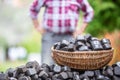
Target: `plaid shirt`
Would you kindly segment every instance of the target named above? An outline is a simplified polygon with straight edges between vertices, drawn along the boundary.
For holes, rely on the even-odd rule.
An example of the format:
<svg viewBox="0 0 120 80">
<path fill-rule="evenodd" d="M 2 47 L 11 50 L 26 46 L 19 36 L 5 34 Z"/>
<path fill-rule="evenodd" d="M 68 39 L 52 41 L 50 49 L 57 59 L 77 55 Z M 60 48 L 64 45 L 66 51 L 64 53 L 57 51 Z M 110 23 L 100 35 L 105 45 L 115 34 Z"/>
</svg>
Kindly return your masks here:
<svg viewBox="0 0 120 80">
<path fill-rule="evenodd" d="M 74 31 L 76 26 L 77 26 L 77 24 L 79 17 L 79 12 L 82 11 L 84 12 L 84 19 L 83 17 L 84 22 L 90 22 L 92 20 L 93 16 L 94 13 L 92 8 L 88 2 L 87 0 L 35 0 L 31 6 L 30 9 L 30 14 L 32 18 L 32 19 L 36 19 L 39 12 L 42 6 L 43 7 L 44 5 L 45 9 L 43 20 L 43 27 L 47 30 L 51 31 L 55 33 L 61 33 L 72 32 Z"/>
</svg>

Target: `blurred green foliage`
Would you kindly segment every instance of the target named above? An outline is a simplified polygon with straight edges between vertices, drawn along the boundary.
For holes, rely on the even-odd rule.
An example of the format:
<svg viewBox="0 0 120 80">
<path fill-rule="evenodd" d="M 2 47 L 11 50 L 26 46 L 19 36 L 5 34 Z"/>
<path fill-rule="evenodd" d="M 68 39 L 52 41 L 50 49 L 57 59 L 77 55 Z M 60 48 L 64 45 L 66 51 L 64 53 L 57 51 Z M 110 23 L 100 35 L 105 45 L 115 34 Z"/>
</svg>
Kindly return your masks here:
<svg viewBox="0 0 120 80">
<path fill-rule="evenodd" d="M 0 48 L 2 46 L 6 46 L 7 44 L 7 43 L 4 37 L 0 36 Z"/>
<path fill-rule="evenodd" d="M 4 72 L 8 69 L 11 68 L 15 68 L 19 66 L 23 65 L 28 61 L 23 60 L 19 61 L 21 60 L 17 61 L 7 61 L 3 63 L 1 63 L 2 65 L 0 67 L 0 71 Z"/>
<path fill-rule="evenodd" d="M 94 13 L 95 13 L 93 21 L 89 24 L 89 27 L 87 27 L 86 32 L 92 34 L 94 36 L 98 36 L 102 35 L 107 32 L 111 32 L 117 29 L 120 30 L 120 0 L 96 0 L 92 1 L 94 0 L 89 0 L 90 3 L 94 9 Z"/>
<path fill-rule="evenodd" d="M 20 43 L 20 45 L 22 45 L 25 49 L 26 47 L 27 52 L 30 53 L 35 53 L 33 52 L 38 53 L 41 51 L 41 35 L 34 30 L 32 34 L 32 35 L 29 36 L 24 39 L 23 42 Z"/>
</svg>

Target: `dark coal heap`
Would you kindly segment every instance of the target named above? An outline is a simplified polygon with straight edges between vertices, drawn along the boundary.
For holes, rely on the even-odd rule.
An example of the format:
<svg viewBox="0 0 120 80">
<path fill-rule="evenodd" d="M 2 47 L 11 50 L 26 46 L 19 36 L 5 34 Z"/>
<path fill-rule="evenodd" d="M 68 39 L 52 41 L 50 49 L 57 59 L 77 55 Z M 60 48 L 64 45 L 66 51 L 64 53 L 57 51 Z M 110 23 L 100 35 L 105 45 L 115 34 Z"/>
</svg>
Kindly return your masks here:
<svg viewBox="0 0 120 80">
<path fill-rule="evenodd" d="M 91 34 L 88 34 L 84 35 L 79 35 L 75 38 L 70 39 L 69 41 L 65 40 L 63 40 L 54 44 L 54 49 L 58 50 L 67 51 L 73 52 L 76 51 L 95 51 L 106 50 L 110 50 L 112 48 L 110 40 L 105 38 L 101 39 L 101 40 L 97 38 L 90 35 Z"/>
<path fill-rule="evenodd" d="M 17 67 L 14 69 L 15 68 L 10 68 L 4 72 L 0 72 L 0 80 L 120 80 L 120 62 L 116 62 L 118 63 L 111 65 L 113 66 L 106 66 L 98 70 L 91 70 L 93 71 L 87 70 L 85 71 L 72 69 L 67 66 L 62 66 L 54 64 L 53 65 L 49 65 L 45 64 L 39 65 L 39 63 L 35 61 L 31 61 L 33 62 L 29 62 L 24 65 Z"/>
</svg>

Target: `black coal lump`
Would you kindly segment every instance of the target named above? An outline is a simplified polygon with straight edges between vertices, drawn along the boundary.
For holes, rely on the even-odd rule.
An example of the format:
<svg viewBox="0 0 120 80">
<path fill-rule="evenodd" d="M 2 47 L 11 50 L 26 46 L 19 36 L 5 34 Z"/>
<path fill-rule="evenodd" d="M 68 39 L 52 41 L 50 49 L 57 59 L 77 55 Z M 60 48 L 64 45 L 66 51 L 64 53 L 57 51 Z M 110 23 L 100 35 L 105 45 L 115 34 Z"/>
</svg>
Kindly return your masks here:
<svg viewBox="0 0 120 80">
<path fill-rule="evenodd" d="M 91 40 L 92 36 L 91 34 L 87 34 L 84 36 L 86 40 L 87 41 L 89 42 Z"/>
<path fill-rule="evenodd" d="M 62 80 L 67 79 L 69 78 L 67 72 L 61 72 L 60 75 L 61 75 L 61 79 L 64 79 Z"/>
<path fill-rule="evenodd" d="M 82 35 L 78 35 L 76 38 L 76 42 L 80 41 L 84 43 L 86 42 L 86 40 L 84 36 Z"/>
<path fill-rule="evenodd" d="M 111 44 L 110 40 L 105 38 L 104 37 L 101 41 L 102 44 L 107 44 L 105 43 L 110 44 Z"/>
<path fill-rule="evenodd" d="M 38 75 L 36 74 L 34 75 L 32 75 L 31 78 L 33 80 L 37 80 L 38 79 Z"/>
<path fill-rule="evenodd" d="M 68 46 L 61 48 L 60 50 L 64 51 L 68 51 Z"/>
<path fill-rule="evenodd" d="M 89 51 L 89 50 L 88 46 L 82 45 L 84 46 L 79 47 L 78 51 Z"/>
<path fill-rule="evenodd" d="M 90 41 L 99 40 L 99 39 L 95 37 L 91 37 Z"/>
<path fill-rule="evenodd" d="M 30 79 L 26 76 L 25 76 L 18 78 L 18 80 L 28 80 Z"/>
<path fill-rule="evenodd" d="M 94 40 L 90 42 L 91 45 L 93 50 L 103 50 L 103 47 L 99 40 Z"/>
<path fill-rule="evenodd" d="M 69 41 L 69 43 L 75 44 L 76 40 L 75 38 L 70 38 Z"/>
<path fill-rule="evenodd" d="M 76 50 L 79 50 L 80 47 L 85 45 L 85 44 L 79 41 L 77 42 L 76 42 L 75 46 Z"/>
<path fill-rule="evenodd" d="M 36 68 L 28 68 L 26 71 L 26 75 L 29 76 L 35 75 L 37 73 L 35 69 Z"/>
<path fill-rule="evenodd" d="M 14 75 L 15 68 L 14 70 L 14 68 L 10 68 L 6 70 L 6 73 L 8 77 L 13 77 Z"/>
<path fill-rule="evenodd" d="M 67 66 L 63 66 L 62 69 L 62 71 L 66 72 L 69 71 L 70 73 L 71 69 L 71 68 Z"/>
<path fill-rule="evenodd" d="M 53 47 L 55 50 L 57 46 L 60 45 L 60 42 L 56 42 L 56 44 L 55 42 Z"/>
<path fill-rule="evenodd" d="M 68 45 L 68 51 L 72 52 L 76 50 L 75 49 L 74 43 L 73 45 L 72 43 Z"/>
<path fill-rule="evenodd" d="M 109 77 L 112 77 L 114 75 L 113 72 L 113 68 L 111 66 L 107 66 L 103 68 L 103 74 Z"/>
<path fill-rule="evenodd" d="M 62 48 L 66 46 L 68 46 L 69 42 L 66 40 L 62 40 L 60 46 L 60 48 Z"/>
<path fill-rule="evenodd" d="M 61 46 L 61 42 L 58 42 L 54 44 L 54 49 L 59 50 L 60 50 Z"/>
<path fill-rule="evenodd" d="M 0 80 L 6 80 L 6 74 L 2 72 L 0 72 Z"/>
<path fill-rule="evenodd" d="M 94 77 L 94 71 L 85 71 L 85 73 L 84 74 L 89 77 L 91 78 Z"/>
<path fill-rule="evenodd" d="M 120 77 L 114 75 L 112 80 L 120 80 Z"/>
<path fill-rule="evenodd" d="M 58 65 L 55 65 L 53 69 L 54 72 L 56 73 L 60 73 L 62 69 L 62 67 Z"/>
<path fill-rule="evenodd" d="M 112 48 L 111 45 L 112 44 L 106 43 L 104 44 L 103 45 L 104 50 L 108 50 Z"/>
<path fill-rule="evenodd" d="M 45 78 L 45 80 L 49 77 L 48 73 L 44 72 L 46 71 L 41 71 L 38 75 L 38 77 L 44 80 Z"/>
<path fill-rule="evenodd" d="M 116 66 L 115 68 L 114 66 L 114 73 L 116 76 L 120 76 L 120 67 Z"/>
</svg>

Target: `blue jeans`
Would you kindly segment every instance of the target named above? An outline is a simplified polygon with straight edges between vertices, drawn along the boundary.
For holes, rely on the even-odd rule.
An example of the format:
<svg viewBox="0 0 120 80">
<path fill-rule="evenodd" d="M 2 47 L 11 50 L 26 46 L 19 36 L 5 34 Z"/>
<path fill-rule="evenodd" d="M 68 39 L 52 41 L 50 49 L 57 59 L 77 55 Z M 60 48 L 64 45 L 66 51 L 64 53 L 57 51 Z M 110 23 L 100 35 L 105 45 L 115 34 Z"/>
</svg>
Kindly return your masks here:
<svg viewBox="0 0 120 80">
<path fill-rule="evenodd" d="M 57 34 L 50 32 L 45 32 L 47 33 L 43 34 L 42 39 L 42 46 L 41 59 L 42 59 L 41 62 L 44 63 L 49 64 L 47 65 L 54 64 L 54 61 L 51 56 L 51 48 L 54 44 L 55 43 L 64 39 L 66 40 L 70 40 L 68 39 L 72 38 L 72 34 Z"/>
</svg>

